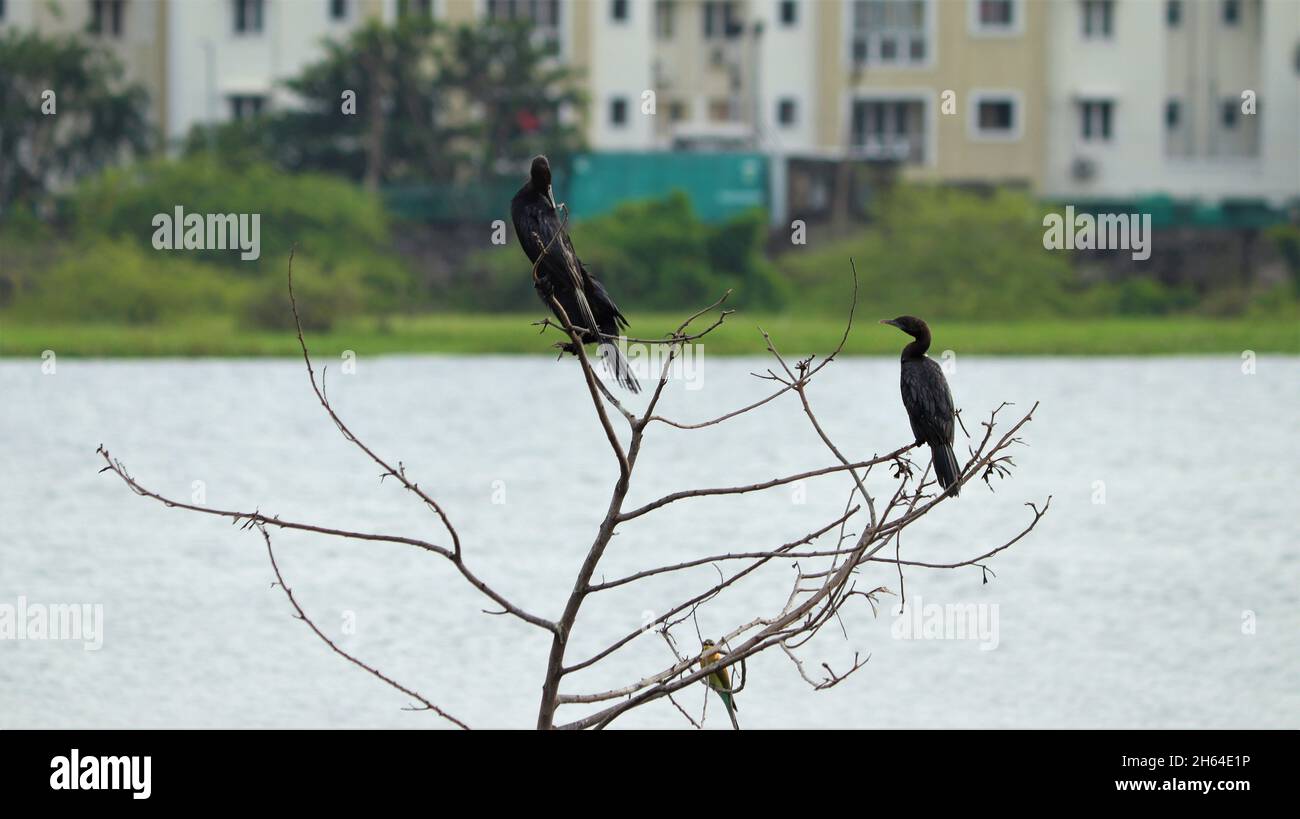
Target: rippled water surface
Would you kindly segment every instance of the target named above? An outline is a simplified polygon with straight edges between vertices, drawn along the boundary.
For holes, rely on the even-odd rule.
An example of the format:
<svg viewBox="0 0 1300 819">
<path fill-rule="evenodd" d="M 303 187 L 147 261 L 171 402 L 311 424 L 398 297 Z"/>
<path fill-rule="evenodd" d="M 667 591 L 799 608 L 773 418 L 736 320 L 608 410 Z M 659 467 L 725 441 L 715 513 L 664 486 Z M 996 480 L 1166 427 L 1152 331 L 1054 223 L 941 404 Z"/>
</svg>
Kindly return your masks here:
<svg viewBox="0 0 1300 819">
<path fill-rule="evenodd" d="M 980 553 L 1014 535 L 1030 518 L 1024 502 L 1054 499 L 1038 530 L 980 570 L 912 570 L 904 576 L 909 602 L 997 604 L 996 648 L 982 651 L 978 640 L 893 640 L 890 608 L 875 618 L 860 597 L 805 650 L 810 673 L 870 655 L 865 668 L 835 689 L 814 693 L 780 652 L 754 659 L 739 702 L 745 727 L 1300 727 L 1300 422 L 1300 358 L 1264 356 L 1252 376 L 1230 356 L 1181 359 L 962 358 L 950 381 L 970 430 L 1004 399 L 1020 411 L 1041 400 L 1013 475 L 990 491 L 977 484 L 906 532 L 903 556 L 944 563 Z M 146 486 L 185 501 L 201 489 L 209 506 L 446 541 L 434 518 L 340 437 L 311 395 L 300 361 L 83 361 L 59 359 L 57 374 L 43 375 L 38 361 L 0 361 L 0 604 L 98 602 L 104 609 L 103 649 L 89 652 L 78 642 L 0 640 L 0 727 L 442 727 L 431 715 L 402 711 L 408 700 L 336 657 L 291 615 L 258 536 L 218 519 L 167 508 L 130 493 L 96 458 L 101 442 Z M 391 357 L 360 360 L 355 375 L 330 375 L 329 392 L 338 410 L 370 446 L 405 467 L 454 517 L 474 570 L 530 611 L 557 617 L 607 503 L 615 468 L 572 363 L 521 357 Z M 344 646 L 476 726 L 532 726 L 549 642 L 541 631 L 498 615 L 441 560 L 411 548 L 281 532 L 274 535 L 281 566 L 304 608 Z M 739 498 L 690 500 L 625 525 L 601 567 L 605 578 L 708 554 L 778 545 L 816 529 L 842 512 L 848 485 L 838 476 Z M 630 495 L 634 505 L 681 488 L 756 482 L 832 462 L 789 396 L 731 423 L 694 432 L 652 427 Z M 907 442 L 894 358 L 838 361 L 816 381 L 810 395 L 828 432 L 855 458 Z M 593 597 L 572 637 L 570 658 L 581 659 L 715 580 L 714 568 L 701 568 Z M 766 393 L 762 359 L 705 359 L 700 390 L 670 384 L 662 412 L 686 421 L 718 415 Z M 776 566 L 700 611 L 700 628 L 710 636 L 780 607 L 791 579 L 789 566 Z M 569 681 L 566 691 L 619 687 L 669 664 L 666 644 L 651 634 Z M 678 727 L 687 723 L 666 701 L 632 713 L 617 726 Z M 896 570 L 882 564 L 863 574 L 858 587 L 899 586 Z M 703 687 L 679 699 L 698 714 Z M 724 726 L 714 702 L 707 725 Z"/>
</svg>

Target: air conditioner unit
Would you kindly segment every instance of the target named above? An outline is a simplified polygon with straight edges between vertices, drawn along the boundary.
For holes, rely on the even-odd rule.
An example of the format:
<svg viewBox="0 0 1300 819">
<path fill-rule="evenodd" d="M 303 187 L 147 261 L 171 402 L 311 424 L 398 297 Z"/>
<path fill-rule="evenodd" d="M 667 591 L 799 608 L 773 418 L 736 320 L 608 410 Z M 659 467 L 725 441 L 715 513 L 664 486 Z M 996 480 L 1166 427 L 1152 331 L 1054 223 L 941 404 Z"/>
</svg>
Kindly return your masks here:
<svg viewBox="0 0 1300 819">
<path fill-rule="evenodd" d="M 1087 181 L 1093 179 L 1096 175 L 1097 169 L 1096 160 L 1086 157 L 1076 157 L 1071 164 L 1071 174 L 1074 179 L 1080 181 Z"/>
</svg>

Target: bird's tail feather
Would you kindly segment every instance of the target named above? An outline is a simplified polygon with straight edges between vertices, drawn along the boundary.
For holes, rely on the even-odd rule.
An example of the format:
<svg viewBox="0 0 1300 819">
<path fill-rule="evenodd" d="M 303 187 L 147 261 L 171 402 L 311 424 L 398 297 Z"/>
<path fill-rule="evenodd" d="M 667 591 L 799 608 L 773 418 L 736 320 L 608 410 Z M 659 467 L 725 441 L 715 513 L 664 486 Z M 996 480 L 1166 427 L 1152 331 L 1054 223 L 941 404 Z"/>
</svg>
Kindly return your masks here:
<svg viewBox="0 0 1300 819">
<path fill-rule="evenodd" d="M 961 471 L 951 446 L 947 444 L 931 445 L 933 463 L 940 486 L 945 489 L 953 487 L 950 494 L 956 497 L 959 493 L 959 489 L 956 485 Z"/>
<path fill-rule="evenodd" d="M 607 370 L 612 373 L 620 384 L 632 393 L 639 393 L 640 387 L 629 363 L 615 344 L 611 342 L 603 342 L 600 347 L 602 361 Z"/>
<path fill-rule="evenodd" d="M 736 713 L 736 707 L 733 695 L 729 692 L 718 692 L 723 702 L 726 709 L 734 730 L 740 730 Z"/>
<path fill-rule="evenodd" d="M 595 340 L 598 344 L 601 340 L 599 336 L 600 326 L 596 320 L 593 311 L 584 291 L 581 287 L 577 287 L 574 291 L 581 315 L 577 317 L 570 317 L 570 321 L 575 324 L 579 324 L 591 334 L 588 341 Z"/>
</svg>

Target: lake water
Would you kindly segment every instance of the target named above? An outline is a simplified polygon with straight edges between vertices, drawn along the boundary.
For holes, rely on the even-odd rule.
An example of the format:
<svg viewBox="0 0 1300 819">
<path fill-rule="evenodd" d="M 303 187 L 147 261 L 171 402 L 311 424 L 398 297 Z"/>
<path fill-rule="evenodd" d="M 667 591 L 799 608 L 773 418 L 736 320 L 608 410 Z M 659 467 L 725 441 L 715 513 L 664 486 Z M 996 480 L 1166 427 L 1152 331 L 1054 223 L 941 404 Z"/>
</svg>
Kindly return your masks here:
<svg viewBox="0 0 1300 819">
<path fill-rule="evenodd" d="M 971 432 L 998 402 L 1042 403 L 1016 456 L 1017 470 L 993 492 L 976 483 L 905 533 L 903 557 L 946 562 L 981 553 L 1018 532 L 1030 516 L 1023 503 L 1054 496 L 1050 512 L 1030 536 L 991 560 L 988 584 L 978 569 L 907 571 L 907 599 L 924 604 L 978 603 L 997 613 L 996 648 L 971 640 L 895 640 L 891 601 L 876 618 L 860 597 L 844 608 L 844 632 L 829 626 L 804 651 L 810 672 L 870 655 L 868 665 L 835 689 L 814 693 L 780 651 L 752 659 L 738 714 L 744 727 L 1300 727 L 1300 422 L 1300 357 L 1261 357 L 1250 375 L 1235 356 L 1197 358 L 960 358 L 949 380 Z M 336 657 L 291 615 L 257 534 L 135 496 L 112 474 L 98 474 L 101 442 L 148 488 L 185 500 L 201 486 L 208 505 L 446 542 L 434 518 L 338 434 L 313 398 L 300 361 L 60 361 L 52 375 L 34 361 L 0 361 L 0 602 L 102 604 L 103 648 L 88 652 L 81 642 L 0 640 L 0 727 L 445 727 L 435 716 L 402 710 L 408 699 Z M 329 391 L 337 409 L 367 443 L 408 470 L 453 516 L 473 569 L 526 609 L 556 617 L 606 506 L 615 469 L 573 362 L 521 357 L 387 357 L 360 360 L 350 376 L 330 366 Z M 411 548 L 274 531 L 280 565 L 303 606 L 343 646 L 477 727 L 532 727 L 549 643 L 547 635 L 514 619 L 480 613 L 490 606 L 440 559 Z M 841 514 L 847 479 L 835 476 L 744 497 L 689 500 L 625 525 L 601 566 L 605 577 L 724 551 L 760 549 L 793 540 Z M 680 488 L 755 482 L 832 463 L 790 396 L 735 421 L 696 432 L 653 426 L 629 499 L 634 505 Z M 829 433 L 856 459 L 908 441 L 893 357 L 837 361 L 815 381 L 810 397 Z M 666 607 L 713 584 L 714 569 L 704 567 L 592 597 L 579 619 L 568 658 L 583 658 Z M 671 383 L 661 411 L 683 421 L 708 418 L 766 394 L 763 359 L 705 359 L 697 389 Z M 791 568 L 774 566 L 700 611 L 700 629 L 713 637 L 783 604 Z M 569 692 L 617 687 L 669 664 L 668 648 L 652 633 L 567 682 Z M 689 727 L 663 700 L 620 719 L 622 727 Z M 879 563 L 861 575 L 858 586 L 899 588 L 895 569 Z M 678 699 L 697 715 L 706 692 L 701 685 Z M 707 727 L 727 725 L 714 700 Z M 685 644 L 697 639 L 688 622 L 678 632 Z"/>
</svg>

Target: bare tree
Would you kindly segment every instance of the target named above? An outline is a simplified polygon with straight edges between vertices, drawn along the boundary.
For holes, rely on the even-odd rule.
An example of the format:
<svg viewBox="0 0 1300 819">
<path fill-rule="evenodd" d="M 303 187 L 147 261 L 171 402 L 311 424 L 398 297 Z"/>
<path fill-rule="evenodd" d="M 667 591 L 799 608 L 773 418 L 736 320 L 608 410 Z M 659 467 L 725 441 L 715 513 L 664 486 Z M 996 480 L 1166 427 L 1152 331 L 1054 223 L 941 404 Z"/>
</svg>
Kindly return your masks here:
<svg viewBox="0 0 1300 819">
<path fill-rule="evenodd" d="M 910 460 L 911 443 L 861 461 L 851 461 L 825 431 L 813 409 L 807 390 L 812 380 L 841 353 L 853 325 L 852 307 L 839 346 L 819 360 L 814 355 L 789 364 L 766 332 L 760 331 L 774 365 L 759 377 L 774 383 L 770 395 L 705 422 L 683 423 L 655 413 L 680 350 L 720 327 L 732 311 L 723 309 L 728 294 L 685 320 L 667 338 L 634 340 L 666 346 L 662 368 L 646 408 L 640 416 L 628 410 L 600 381 L 579 340 L 579 332 L 554 298 L 551 303 L 562 322 L 543 320 L 538 325 L 563 331 L 577 350 L 581 372 L 617 470 L 607 509 L 558 618 L 543 617 L 514 604 L 473 571 L 450 515 L 409 476 L 400 460 L 395 467 L 360 440 L 334 410 L 312 364 L 293 297 L 291 253 L 288 286 L 307 373 L 318 402 L 343 436 L 436 515 L 449 540 L 443 544 L 400 535 L 345 530 L 248 511 L 213 509 L 167 498 L 144 487 L 101 445 L 98 451 L 106 464 L 131 490 L 169 506 L 230 519 L 256 529 L 264 540 L 274 575 L 296 614 L 330 649 L 417 702 L 416 710 L 429 710 L 460 728 L 469 727 L 438 704 L 341 649 L 308 617 L 289 588 L 274 557 L 270 529 L 290 529 L 353 540 L 406 544 L 446 560 L 499 609 L 490 613 L 515 617 L 548 634 L 551 644 L 537 717 L 537 728 L 603 728 L 630 710 L 666 697 L 695 728 L 701 725 L 672 695 L 725 667 L 733 667 L 733 693 L 744 689 L 747 658 L 778 646 L 814 691 L 834 687 L 865 664 L 856 655 L 850 667 L 837 672 L 824 662 L 817 676 L 809 675 L 801 649 L 857 595 L 866 599 L 874 613 L 884 585 L 859 588 L 858 577 L 873 563 L 893 565 L 901 585 L 905 568 L 945 569 L 978 566 L 1027 535 L 1047 511 L 1051 497 L 1041 507 L 1027 502 L 1033 516 L 1018 532 L 995 548 L 957 562 L 941 563 L 902 559 L 897 546 L 903 531 L 950 497 Z M 593 581 L 606 549 L 619 526 L 688 499 L 759 492 L 810 478 L 847 473 L 848 497 L 843 513 L 823 525 L 766 550 L 712 554 L 670 565 L 659 565 L 611 580 Z M 828 466 L 754 484 L 681 490 L 631 509 L 624 502 L 648 432 L 656 423 L 682 430 L 696 430 L 728 422 L 791 393 L 832 459 Z M 718 582 L 676 603 L 651 622 L 612 641 L 589 657 L 574 660 L 566 656 L 570 638 L 588 597 L 644 580 L 705 565 L 716 567 Z M 739 581 L 769 566 L 793 565 L 795 577 L 783 599 L 745 601 L 754 617 L 737 624 L 717 641 L 722 659 L 701 666 L 699 650 L 682 650 L 675 631 Z M 599 692 L 566 692 L 560 687 L 571 674 L 597 665 L 635 640 L 653 632 L 663 637 L 673 661 L 619 687 Z M 994 433 L 1006 402 L 991 412 L 977 444 L 973 441 L 956 487 L 977 478 L 986 482 L 1006 476 L 1014 465 L 1007 450 L 1022 442 L 1017 433 L 1031 420 L 1037 404 L 999 436 Z M 866 488 L 866 477 L 875 469 L 888 469 L 895 488 L 887 499 L 874 497 Z M 565 706 L 584 713 L 562 722 L 556 713 Z M 716 312 L 706 328 L 692 334 L 691 325 Z M 627 424 L 626 442 L 616 429 L 614 413 Z M 851 522 L 861 526 L 857 534 L 847 531 Z M 817 548 L 823 537 L 835 541 Z M 882 553 L 892 542 L 895 554 Z M 858 290 L 854 271 L 854 308 Z"/>
</svg>

